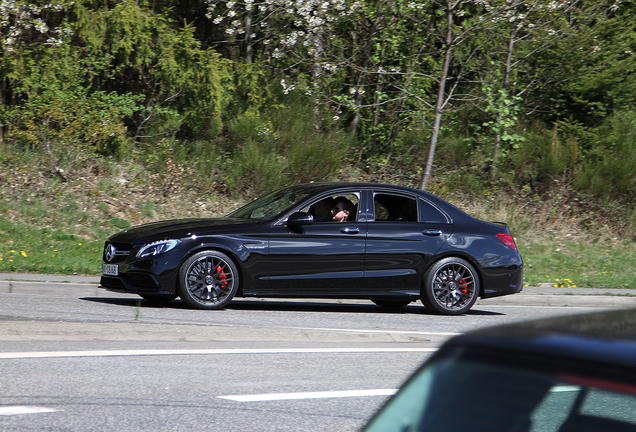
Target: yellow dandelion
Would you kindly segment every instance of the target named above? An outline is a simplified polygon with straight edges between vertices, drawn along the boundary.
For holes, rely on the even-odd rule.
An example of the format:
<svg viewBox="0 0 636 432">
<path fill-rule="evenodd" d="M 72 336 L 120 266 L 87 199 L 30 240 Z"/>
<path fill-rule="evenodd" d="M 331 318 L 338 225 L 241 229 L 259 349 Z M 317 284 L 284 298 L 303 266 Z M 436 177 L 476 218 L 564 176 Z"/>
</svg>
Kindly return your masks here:
<svg viewBox="0 0 636 432">
<path fill-rule="evenodd" d="M 78 243 L 78 246 L 82 246 L 82 243 Z"/>
<path fill-rule="evenodd" d="M 9 252 L 14 253 L 15 253 L 15 250 L 12 250 Z"/>
<path fill-rule="evenodd" d="M 21 255 L 24 257 L 27 257 L 28 256 L 26 252 L 25 251 L 21 251 Z"/>
</svg>

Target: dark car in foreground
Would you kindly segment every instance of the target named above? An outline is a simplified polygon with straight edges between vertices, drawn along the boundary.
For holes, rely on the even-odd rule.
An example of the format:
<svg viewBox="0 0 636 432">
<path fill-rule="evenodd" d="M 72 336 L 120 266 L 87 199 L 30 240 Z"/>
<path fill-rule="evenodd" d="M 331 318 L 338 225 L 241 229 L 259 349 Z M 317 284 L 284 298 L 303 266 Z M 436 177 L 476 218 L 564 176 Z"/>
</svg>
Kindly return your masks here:
<svg viewBox="0 0 636 432">
<path fill-rule="evenodd" d="M 614 310 L 521 323 L 471 332 L 449 340 L 413 375 L 364 428 L 363 432 L 396 432 L 423 431 L 458 432 L 526 431 L 547 432 L 609 432 L 636 431 L 636 310 Z"/>
<path fill-rule="evenodd" d="M 505 224 L 479 221 L 433 195 L 405 187 L 355 183 L 313 183 L 288 187 L 266 195 L 221 218 L 171 220 L 138 226 L 113 235 L 106 241 L 103 257 L 101 287 L 111 291 L 134 293 L 151 300 L 171 300 L 178 297 L 189 306 L 202 309 L 224 308 L 235 296 L 251 297 L 368 299 L 384 307 L 401 307 L 420 299 L 431 312 L 453 315 L 466 313 L 479 297 L 485 298 L 516 293 L 522 290 L 523 264 L 514 240 Z"/>
</svg>

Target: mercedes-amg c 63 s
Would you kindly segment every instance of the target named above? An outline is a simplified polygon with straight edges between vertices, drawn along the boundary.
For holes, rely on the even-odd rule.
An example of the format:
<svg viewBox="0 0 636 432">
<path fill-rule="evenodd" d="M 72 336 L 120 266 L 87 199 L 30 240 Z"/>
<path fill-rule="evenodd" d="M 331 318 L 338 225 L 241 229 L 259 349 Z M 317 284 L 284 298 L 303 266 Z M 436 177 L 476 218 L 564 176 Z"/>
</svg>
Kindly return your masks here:
<svg viewBox="0 0 636 432">
<path fill-rule="evenodd" d="M 357 183 L 312 183 L 293 186 L 270 193 L 223 217 L 217 218 L 171 220 L 151 223 L 128 229 L 112 236 L 106 241 L 103 256 L 101 287 L 111 291 L 133 293 L 150 300 L 172 300 L 178 297 L 189 306 L 202 309 L 222 309 L 236 296 L 250 297 L 368 299 L 383 307 L 401 307 L 419 299 L 433 313 L 455 315 L 467 312 L 479 297 L 485 298 L 517 293 L 522 290 L 523 264 L 514 240 L 505 224 L 480 221 L 433 195 L 406 187 Z"/>
</svg>

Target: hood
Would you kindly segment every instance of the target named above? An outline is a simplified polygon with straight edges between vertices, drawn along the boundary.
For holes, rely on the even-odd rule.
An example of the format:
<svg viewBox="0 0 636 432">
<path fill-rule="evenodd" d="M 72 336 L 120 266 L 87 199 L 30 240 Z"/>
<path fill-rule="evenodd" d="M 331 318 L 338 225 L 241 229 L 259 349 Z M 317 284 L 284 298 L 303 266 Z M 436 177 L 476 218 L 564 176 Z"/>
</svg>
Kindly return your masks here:
<svg viewBox="0 0 636 432">
<path fill-rule="evenodd" d="M 178 239 L 194 235 L 199 236 L 231 232 L 239 228 L 243 230 L 250 225 L 257 226 L 263 223 L 262 221 L 250 219 L 234 218 L 201 218 L 199 219 L 183 219 L 169 220 L 149 223 L 130 228 L 113 235 L 108 240 L 112 242 L 132 243 L 145 242 L 173 238 Z"/>
</svg>

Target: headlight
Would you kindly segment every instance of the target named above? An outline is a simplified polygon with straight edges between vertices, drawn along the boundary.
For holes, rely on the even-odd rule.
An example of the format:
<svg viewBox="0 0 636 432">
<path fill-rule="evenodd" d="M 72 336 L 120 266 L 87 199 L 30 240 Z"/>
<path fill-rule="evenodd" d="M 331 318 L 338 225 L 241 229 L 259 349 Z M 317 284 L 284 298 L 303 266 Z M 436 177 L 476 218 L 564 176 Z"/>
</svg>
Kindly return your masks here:
<svg viewBox="0 0 636 432">
<path fill-rule="evenodd" d="M 176 247 L 180 242 L 179 240 L 163 240 L 143 245 L 135 257 L 140 258 L 158 255 L 169 251 Z"/>
</svg>

